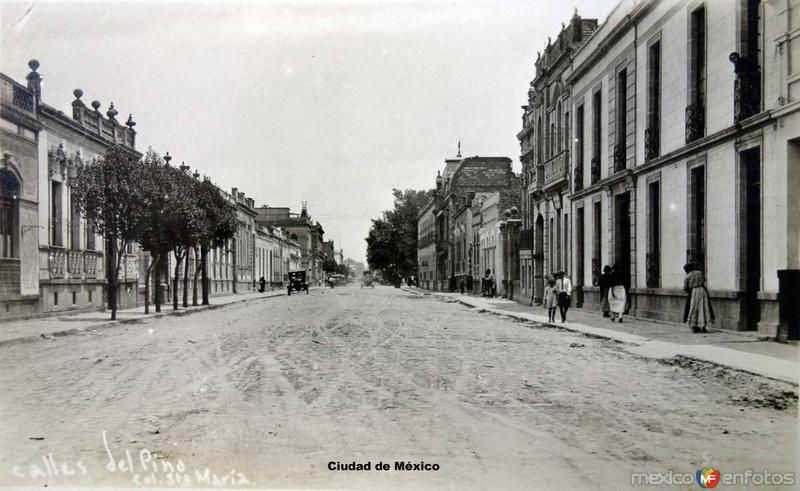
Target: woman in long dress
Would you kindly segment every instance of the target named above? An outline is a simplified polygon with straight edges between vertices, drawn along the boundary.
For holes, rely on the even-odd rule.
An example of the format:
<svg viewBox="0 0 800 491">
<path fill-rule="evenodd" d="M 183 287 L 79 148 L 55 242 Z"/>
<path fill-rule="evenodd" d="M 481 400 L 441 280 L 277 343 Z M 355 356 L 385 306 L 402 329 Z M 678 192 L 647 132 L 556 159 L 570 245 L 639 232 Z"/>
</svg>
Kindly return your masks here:
<svg viewBox="0 0 800 491">
<path fill-rule="evenodd" d="M 608 302 L 611 313 L 611 318 L 612 322 L 618 321 L 619 323 L 623 323 L 623 316 L 627 302 L 626 290 L 623 284 L 623 280 L 622 275 L 617 266 L 613 264 L 611 274 L 611 285 L 608 291 Z M 614 314 L 618 314 L 616 320 Z"/>
<path fill-rule="evenodd" d="M 693 333 L 703 332 L 707 332 L 707 325 L 714 321 L 714 314 L 710 303 L 710 299 L 705 284 L 705 278 L 700 268 L 694 265 L 687 265 L 684 270 L 689 270 L 684 281 L 684 289 L 689 295 L 687 300 L 689 309 L 685 309 L 684 322 L 691 328 Z"/>
</svg>

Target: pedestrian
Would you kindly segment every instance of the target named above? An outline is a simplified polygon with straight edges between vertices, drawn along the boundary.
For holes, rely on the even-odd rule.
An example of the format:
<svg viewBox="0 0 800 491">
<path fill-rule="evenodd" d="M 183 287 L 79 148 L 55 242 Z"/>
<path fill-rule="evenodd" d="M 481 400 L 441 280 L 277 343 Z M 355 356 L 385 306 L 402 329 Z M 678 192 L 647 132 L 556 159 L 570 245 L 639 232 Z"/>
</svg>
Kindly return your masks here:
<svg viewBox="0 0 800 491">
<path fill-rule="evenodd" d="M 266 281 L 263 275 L 262 275 L 259 280 L 259 292 L 263 293 L 265 291 Z"/>
<path fill-rule="evenodd" d="M 603 313 L 603 317 L 610 318 L 610 309 L 608 297 L 608 292 L 611 286 L 612 277 L 611 276 L 612 269 L 609 265 L 605 265 L 602 273 L 599 278 L 598 285 L 600 287 L 601 303 L 601 309 Z"/>
<path fill-rule="evenodd" d="M 618 320 L 619 324 L 623 322 L 623 316 L 626 308 L 627 300 L 626 290 L 623 283 L 623 275 L 616 264 L 611 267 L 610 280 L 611 287 L 610 285 L 608 292 L 608 301 L 611 314 L 612 323 Z M 617 314 L 616 320 L 613 314 Z"/>
<path fill-rule="evenodd" d="M 495 277 L 491 269 L 487 269 L 487 273 L 489 289 L 489 295 L 490 297 L 494 297 L 496 293 Z"/>
<path fill-rule="evenodd" d="M 558 294 L 558 305 L 562 323 L 566 322 L 566 314 L 571 304 L 572 284 L 570 278 L 567 277 L 564 271 L 560 271 L 556 273 L 556 287 Z"/>
<path fill-rule="evenodd" d="M 466 287 L 464 279 L 462 279 L 459 283 L 459 287 L 461 295 L 463 295 L 465 292 L 465 287 Z"/>
<path fill-rule="evenodd" d="M 697 264 L 689 263 L 684 266 L 684 270 L 687 274 L 684 283 L 684 290 L 689 294 L 686 302 L 683 321 L 691 328 L 693 333 L 703 332 L 707 332 L 707 325 L 715 320 L 715 316 L 712 308 L 708 291 L 705 285 L 705 278 L 701 268 Z"/>
<path fill-rule="evenodd" d="M 557 309 L 557 296 L 556 280 L 552 278 L 548 280 L 548 285 L 545 289 L 544 294 L 544 305 L 546 309 L 547 307 L 549 322 L 555 323 L 555 317 Z"/>
<path fill-rule="evenodd" d="M 451 275 L 450 279 L 449 280 L 448 290 L 451 292 L 455 292 L 456 290 L 456 280 L 455 275 Z"/>
<path fill-rule="evenodd" d="M 471 294 L 473 289 L 473 278 L 471 274 L 466 275 L 466 290 L 468 294 Z"/>
</svg>

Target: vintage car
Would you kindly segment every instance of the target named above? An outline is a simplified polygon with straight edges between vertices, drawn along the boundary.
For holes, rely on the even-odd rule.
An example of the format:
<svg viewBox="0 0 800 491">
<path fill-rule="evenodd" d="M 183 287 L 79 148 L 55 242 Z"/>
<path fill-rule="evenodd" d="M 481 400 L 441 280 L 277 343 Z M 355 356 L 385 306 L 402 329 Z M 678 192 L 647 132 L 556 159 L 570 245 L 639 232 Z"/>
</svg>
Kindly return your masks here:
<svg viewBox="0 0 800 491">
<path fill-rule="evenodd" d="M 291 295 L 293 290 L 297 292 L 304 290 L 308 295 L 309 291 L 309 287 L 306 276 L 306 270 L 299 270 L 297 271 L 290 271 L 288 274 L 288 295 Z"/>
</svg>

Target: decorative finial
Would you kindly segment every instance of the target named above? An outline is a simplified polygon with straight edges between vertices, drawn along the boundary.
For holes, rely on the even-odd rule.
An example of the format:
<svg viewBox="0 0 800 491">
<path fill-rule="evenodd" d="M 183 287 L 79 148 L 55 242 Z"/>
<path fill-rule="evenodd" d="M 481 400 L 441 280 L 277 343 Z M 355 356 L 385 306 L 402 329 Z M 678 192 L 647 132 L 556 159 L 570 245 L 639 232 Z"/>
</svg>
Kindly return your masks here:
<svg viewBox="0 0 800 491">
<path fill-rule="evenodd" d="M 38 69 L 40 65 L 39 61 L 35 59 L 31 59 L 28 63 L 29 68 L 34 72 Z"/>
<path fill-rule="evenodd" d="M 73 91 L 73 96 L 74 94 L 75 98 L 79 100 L 82 96 L 83 95 L 83 91 L 79 88 L 77 88 Z"/>
<path fill-rule="evenodd" d="M 164 156 L 163 158 L 168 166 L 172 158 L 169 154 L 169 152 L 167 151 Z"/>
<path fill-rule="evenodd" d="M 114 108 L 114 104 L 115 103 L 111 102 L 110 106 L 106 113 L 109 119 L 114 120 L 116 115 L 118 114 L 118 111 Z"/>
<path fill-rule="evenodd" d="M 133 129 L 133 128 L 136 124 L 137 123 L 133 121 L 132 116 L 130 113 L 128 118 L 125 124 L 130 128 Z"/>
<path fill-rule="evenodd" d="M 457 157 L 461 158 L 461 143 L 459 139 L 458 144 L 458 150 Z"/>
<path fill-rule="evenodd" d="M 93 100 L 95 101 L 92 101 L 91 105 L 97 113 L 98 111 L 99 113 L 99 107 L 100 109 L 101 103 L 97 100 Z"/>
</svg>

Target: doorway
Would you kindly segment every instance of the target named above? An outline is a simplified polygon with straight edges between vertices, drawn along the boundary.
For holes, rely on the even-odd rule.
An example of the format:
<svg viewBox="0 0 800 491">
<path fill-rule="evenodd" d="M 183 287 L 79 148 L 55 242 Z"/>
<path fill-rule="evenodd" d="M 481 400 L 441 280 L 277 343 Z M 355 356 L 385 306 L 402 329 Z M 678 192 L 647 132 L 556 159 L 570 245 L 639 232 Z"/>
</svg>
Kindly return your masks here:
<svg viewBox="0 0 800 491">
<path fill-rule="evenodd" d="M 614 200 L 614 260 L 618 270 L 622 273 L 623 279 L 623 284 L 628 290 L 630 287 L 631 259 L 631 231 L 630 208 L 630 192 L 625 192 L 615 195 Z"/>
<path fill-rule="evenodd" d="M 744 195 L 740 217 L 743 234 L 743 282 L 744 290 L 743 297 L 744 319 L 744 326 L 746 330 L 757 330 L 758 324 L 761 319 L 761 308 L 758 296 L 761 284 L 761 215 L 762 211 L 761 182 L 761 169 L 760 146 L 740 153 L 741 170 L 743 191 Z"/>
<path fill-rule="evenodd" d="M 544 288 L 544 220 L 541 214 L 538 214 L 535 224 L 534 245 L 534 302 L 538 304 L 542 303 Z"/>
</svg>

